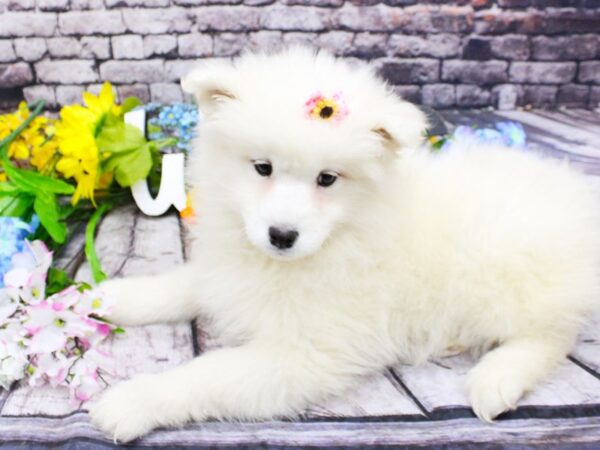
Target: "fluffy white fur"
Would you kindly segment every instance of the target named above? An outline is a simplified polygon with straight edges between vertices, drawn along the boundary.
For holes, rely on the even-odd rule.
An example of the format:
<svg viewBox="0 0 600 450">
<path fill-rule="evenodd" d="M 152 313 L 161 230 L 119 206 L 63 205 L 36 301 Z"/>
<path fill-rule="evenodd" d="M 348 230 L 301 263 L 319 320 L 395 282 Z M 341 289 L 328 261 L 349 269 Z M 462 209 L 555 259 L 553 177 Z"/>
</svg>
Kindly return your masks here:
<svg viewBox="0 0 600 450">
<path fill-rule="evenodd" d="M 112 388 L 91 409 L 92 422 L 118 440 L 129 441 L 159 426 L 179 426 L 193 419 L 263 419 L 293 415 L 331 395 L 342 394 L 358 382 L 359 377 L 400 361 L 418 363 L 456 346 L 487 352 L 469 375 L 468 392 L 475 413 L 486 422 L 510 408 L 562 359 L 572 346 L 580 324 L 600 297 L 598 278 L 600 247 L 598 204 L 583 176 L 563 165 L 505 148 L 456 148 L 437 155 L 419 147 L 426 120 L 420 110 L 396 97 L 369 67 L 353 67 L 324 53 L 293 49 L 274 55 L 245 55 L 234 62 L 210 61 L 183 79 L 183 87 L 195 95 L 203 115 L 188 179 L 195 189 L 198 218 L 191 262 L 166 275 L 108 281 L 103 288 L 119 298 L 112 319 L 126 326 L 203 317 L 229 346 L 206 354 L 166 373 L 140 376 Z M 328 96 L 341 91 L 350 112 L 338 123 L 309 119 L 303 105 L 316 91 Z M 282 252 L 269 244 L 268 227 L 274 225 L 294 228 L 300 233 L 295 246 Z M 341 177 L 330 187 L 317 187 L 316 178 L 322 170 L 335 170 Z M 251 162 L 256 159 L 269 160 L 274 167 L 271 177 L 260 177 Z"/>
</svg>

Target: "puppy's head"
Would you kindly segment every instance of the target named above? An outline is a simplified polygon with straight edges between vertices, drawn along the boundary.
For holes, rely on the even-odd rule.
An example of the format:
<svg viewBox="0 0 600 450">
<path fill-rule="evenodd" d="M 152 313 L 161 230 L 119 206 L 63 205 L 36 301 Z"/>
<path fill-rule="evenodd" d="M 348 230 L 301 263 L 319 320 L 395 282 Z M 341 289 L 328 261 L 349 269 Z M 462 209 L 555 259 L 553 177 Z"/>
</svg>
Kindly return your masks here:
<svg viewBox="0 0 600 450">
<path fill-rule="evenodd" d="M 346 228 L 360 226 L 366 216 L 373 213 L 371 206 L 383 196 L 395 159 L 405 150 L 419 146 L 426 125 L 424 116 L 417 108 L 395 96 L 368 66 L 354 67 L 325 53 L 316 53 L 306 49 L 293 48 L 274 55 L 250 54 L 233 61 L 211 61 L 193 71 L 181 81 L 184 90 L 195 95 L 202 117 L 191 182 L 198 182 L 214 202 L 218 202 L 243 226 L 247 240 L 268 255 L 278 259 L 295 259 L 315 253 L 326 243 L 331 241 Z"/>
</svg>

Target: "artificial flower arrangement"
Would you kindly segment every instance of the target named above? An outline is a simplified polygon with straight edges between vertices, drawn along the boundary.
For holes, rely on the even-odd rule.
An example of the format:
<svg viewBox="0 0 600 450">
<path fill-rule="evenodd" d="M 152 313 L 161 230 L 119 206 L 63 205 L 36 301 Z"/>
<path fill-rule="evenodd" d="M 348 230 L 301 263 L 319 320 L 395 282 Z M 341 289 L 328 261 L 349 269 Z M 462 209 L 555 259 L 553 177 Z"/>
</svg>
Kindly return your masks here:
<svg viewBox="0 0 600 450">
<path fill-rule="evenodd" d="M 68 387 L 73 401 L 85 401 L 102 388 L 102 373 L 110 369 L 110 360 L 98 345 L 112 334 L 124 331 L 102 318 L 110 311 L 112 301 L 90 284 L 74 282 L 65 272 L 51 266 L 53 253 L 69 241 L 75 223 L 86 223 L 85 251 L 95 284 L 105 279 L 94 248 L 94 233 L 102 215 L 115 207 L 132 201 L 129 189 L 137 181 L 148 178 L 151 186 L 157 187 L 160 176 L 160 149 L 168 147 L 188 148 L 197 119 L 193 105 L 148 105 L 150 141 L 137 128 L 124 122 L 124 114 L 142 104 L 138 99 L 131 97 L 117 105 L 111 84 L 105 82 L 98 96 L 88 92 L 83 94 L 83 104 L 62 107 L 58 120 L 42 116 L 44 102 L 21 103 L 16 113 L 0 115 L 0 386 L 7 389 L 16 381 L 26 379 L 32 387 L 44 384 Z"/>
</svg>

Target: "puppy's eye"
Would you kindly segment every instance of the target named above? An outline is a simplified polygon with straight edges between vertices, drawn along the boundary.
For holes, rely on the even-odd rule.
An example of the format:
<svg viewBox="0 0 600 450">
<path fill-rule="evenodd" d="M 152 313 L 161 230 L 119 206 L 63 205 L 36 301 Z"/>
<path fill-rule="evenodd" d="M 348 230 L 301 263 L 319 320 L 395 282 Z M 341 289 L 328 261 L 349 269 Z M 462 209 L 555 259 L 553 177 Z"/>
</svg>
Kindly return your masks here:
<svg viewBox="0 0 600 450">
<path fill-rule="evenodd" d="M 254 167 L 258 174 L 264 177 L 269 177 L 272 173 L 273 169 L 272 165 L 269 161 L 263 160 L 254 160 L 253 163 Z"/>
<path fill-rule="evenodd" d="M 331 171 L 323 171 L 318 175 L 317 180 L 317 184 L 322 187 L 328 187 L 335 183 L 338 177 L 338 173 Z"/>
</svg>

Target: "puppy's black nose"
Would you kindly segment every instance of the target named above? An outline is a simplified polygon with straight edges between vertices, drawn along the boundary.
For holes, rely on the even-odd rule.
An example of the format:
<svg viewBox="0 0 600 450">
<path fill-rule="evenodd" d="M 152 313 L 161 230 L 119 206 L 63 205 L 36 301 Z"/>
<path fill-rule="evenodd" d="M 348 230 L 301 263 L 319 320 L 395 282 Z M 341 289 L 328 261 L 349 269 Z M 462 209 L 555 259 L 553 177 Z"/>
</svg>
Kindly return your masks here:
<svg viewBox="0 0 600 450">
<path fill-rule="evenodd" d="M 270 243 L 274 246 L 280 249 L 287 249 L 291 248 L 294 244 L 299 234 L 296 230 L 286 230 L 271 226 L 268 231 L 269 231 L 269 235 Z"/>
</svg>

